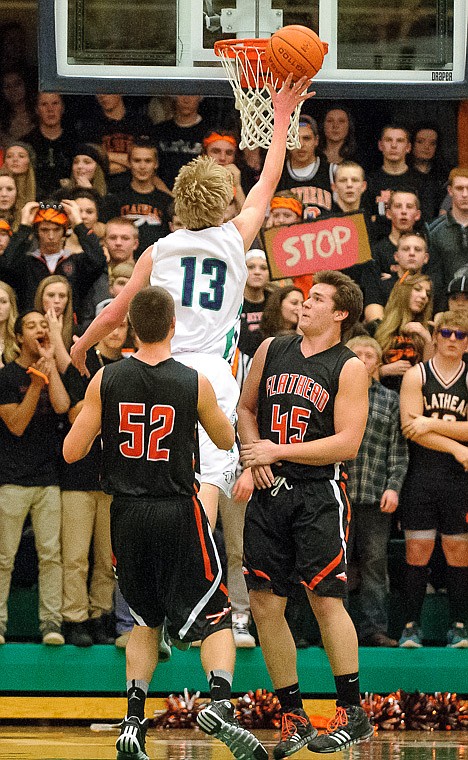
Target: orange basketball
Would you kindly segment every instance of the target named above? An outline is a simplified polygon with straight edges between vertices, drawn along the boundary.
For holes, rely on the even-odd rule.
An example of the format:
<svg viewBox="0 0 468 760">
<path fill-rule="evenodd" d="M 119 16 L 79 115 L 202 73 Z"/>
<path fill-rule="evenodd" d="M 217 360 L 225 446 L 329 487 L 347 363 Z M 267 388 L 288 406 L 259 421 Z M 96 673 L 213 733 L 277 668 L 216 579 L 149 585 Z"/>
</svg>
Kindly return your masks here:
<svg viewBox="0 0 468 760">
<path fill-rule="evenodd" d="M 314 31 L 304 26 L 298 25 L 290 25 L 282 28 L 273 34 L 266 44 L 265 53 L 265 61 L 275 78 L 282 80 L 286 79 L 289 73 L 293 73 L 293 82 L 304 76 L 310 78 L 315 76 L 322 66 L 324 57 L 328 50 L 328 45 L 322 41 Z"/>
</svg>

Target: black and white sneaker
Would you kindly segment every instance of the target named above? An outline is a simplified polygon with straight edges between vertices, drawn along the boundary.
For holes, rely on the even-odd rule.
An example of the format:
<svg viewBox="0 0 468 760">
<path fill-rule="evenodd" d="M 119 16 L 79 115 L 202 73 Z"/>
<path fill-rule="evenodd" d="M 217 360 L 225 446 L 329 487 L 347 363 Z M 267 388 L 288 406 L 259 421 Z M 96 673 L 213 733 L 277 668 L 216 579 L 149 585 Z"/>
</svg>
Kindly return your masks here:
<svg viewBox="0 0 468 760">
<path fill-rule="evenodd" d="M 317 736 L 317 731 L 311 724 L 307 715 L 303 709 L 298 708 L 282 715 L 281 734 L 281 741 L 274 747 L 273 754 L 275 760 L 280 760 L 281 758 L 288 757 L 301 749 Z"/>
<path fill-rule="evenodd" d="M 313 752 L 318 753 L 331 753 L 338 752 L 347 748 L 354 744 L 367 740 L 373 736 L 374 730 L 368 719 L 367 715 L 363 708 L 356 706 L 349 706 L 345 708 L 338 706 L 334 717 L 329 723 L 327 733 L 317 736 L 313 741 L 308 744 L 308 749 Z"/>
<path fill-rule="evenodd" d="M 133 716 L 129 718 L 125 717 L 121 724 L 121 731 L 116 743 L 117 755 L 117 760 L 150 760 L 145 751 L 145 738 L 149 722 L 148 718 L 140 721 L 137 717 Z"/>
<path fill-rule="evenodd" d="M 269 760 L 267 751 L 254 735 L 247 730 L 239 726 L 235 716 L 235 708 L 229 700 L 221 700 L 212 702 L 197 714 L 197 723 L 204 732 L 217 738 L 227 746 L 237 760 Z"/>
</svg>

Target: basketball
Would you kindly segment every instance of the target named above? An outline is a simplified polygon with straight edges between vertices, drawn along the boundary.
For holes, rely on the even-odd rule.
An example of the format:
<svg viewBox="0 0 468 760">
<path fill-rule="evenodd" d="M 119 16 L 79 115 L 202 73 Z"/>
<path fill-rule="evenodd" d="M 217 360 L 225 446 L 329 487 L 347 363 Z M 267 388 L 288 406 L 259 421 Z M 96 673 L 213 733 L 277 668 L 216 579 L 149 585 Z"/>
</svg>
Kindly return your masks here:
<svg viewBox="0 0 468 760">
<path fill-rule="evenodd" d="M 312 30 L 302 25 L 290 25 L 282 28 L 273 34 L 267 43 L 265 50 L 265 61 L 275 78 L 282 80 L 286 79 L 289 73 L 293 73 L 293 82 L 304 76 L 311 78 L 315 76 L 322 66 L 325 55 L 328 49 L 327 43 L 322 42 L 318 35 Z"/>
</svg>

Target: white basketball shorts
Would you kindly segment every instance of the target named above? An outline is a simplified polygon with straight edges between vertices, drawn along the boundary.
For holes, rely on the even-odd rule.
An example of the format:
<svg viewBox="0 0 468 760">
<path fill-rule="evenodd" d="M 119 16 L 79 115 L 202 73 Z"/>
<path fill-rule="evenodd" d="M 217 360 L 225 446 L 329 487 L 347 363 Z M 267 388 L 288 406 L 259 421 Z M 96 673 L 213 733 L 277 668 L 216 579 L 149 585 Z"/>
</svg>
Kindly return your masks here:
<svg viewBox="0 0 468 760">
<path fill-rule="evenodd" d="M 197 353 L 180 353 L 172 356 L 175 360 L 195 369 L 206 377 L 212 385 L 219 405 L 234 426 L 237 420 L 236 409 L 239 397 L 239 388 L 229 365 L 225 359 L 216 355 Z M 239 451 L 236 442 L 230 451 L 221 450 L 216 447 L 199 423 L 200 468 L 200 482 L 214 485 L 218 487 L 229 497 L 235 481 L 236 469 L 239 458 Z"/>
</svg>

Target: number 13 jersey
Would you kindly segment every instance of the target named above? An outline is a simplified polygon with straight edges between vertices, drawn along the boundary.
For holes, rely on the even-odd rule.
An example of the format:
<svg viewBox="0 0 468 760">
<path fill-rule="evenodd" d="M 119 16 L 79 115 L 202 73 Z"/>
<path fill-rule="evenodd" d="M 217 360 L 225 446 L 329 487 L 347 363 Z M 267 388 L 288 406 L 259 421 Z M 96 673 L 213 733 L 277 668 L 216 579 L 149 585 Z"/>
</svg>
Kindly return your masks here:
<svg viewBox="0 0 468 760">
<path fill-rule="evenodd" d="M 152 252 L 152 263 L 151 284 L 165 288 L 174 297 L 176 312 L 176 329 L 171 344 L 173 354 L 194 352 L 218 355 L 230 361 L 235 351 L 239 332 L 244 287 L 247 277 L 243 239 L 233 223 L 228 222 L 218 227 L 212 227 L 197 231 L 181 229 L 155 242 Z"/>
</svg>

